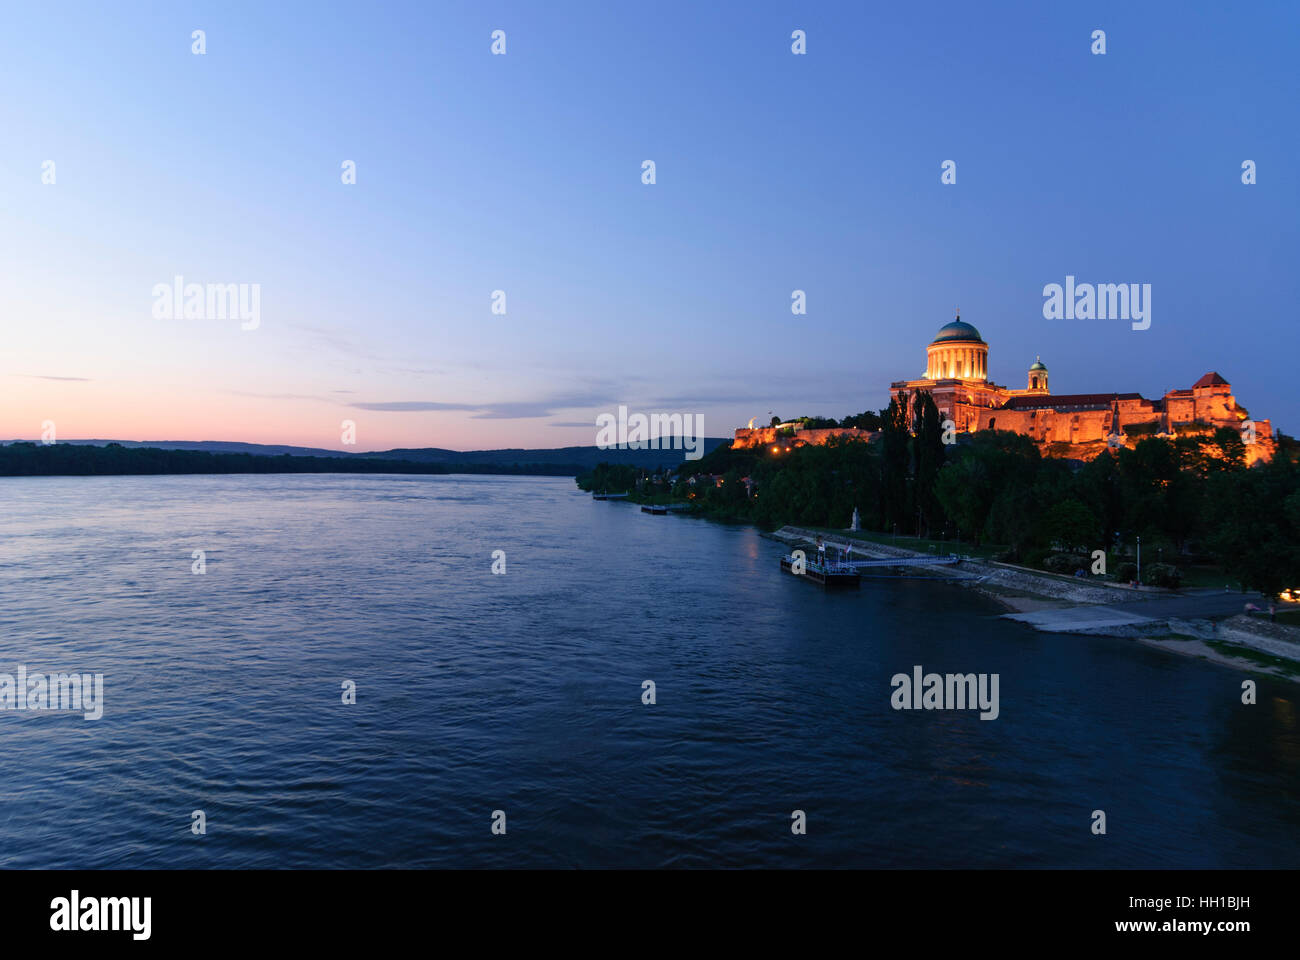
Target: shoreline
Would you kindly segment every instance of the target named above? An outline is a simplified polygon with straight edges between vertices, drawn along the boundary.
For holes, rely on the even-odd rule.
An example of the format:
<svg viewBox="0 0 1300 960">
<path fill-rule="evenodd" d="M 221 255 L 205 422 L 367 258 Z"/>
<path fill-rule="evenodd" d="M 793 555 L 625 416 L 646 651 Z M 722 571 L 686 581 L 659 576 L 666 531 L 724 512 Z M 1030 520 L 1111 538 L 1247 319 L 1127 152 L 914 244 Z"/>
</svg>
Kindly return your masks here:
<svg viewBox="0 0 1300 960">
<path fill-rule="evenodd" d="M 1204 641 L 1194 637 L 1176 636 L 1158 637 L 1136 637 L 1136 642 L 1168 654 L 1199 659 L 1243 672 L 1266 675 L 1275 679 L 1287 680 L 1293 683 L 1300 683 L 1300 672 L 1292 671 L 1282 666 L 1263 663 L 1241 656 L 1235 656 L 1210 646 Z M 1299 671 L 1300 663 L 1292 662 Z"/>
<path fill-rule="evenodd" d="M 1068 625 L 1049 630 L 1031 621 L 1027 624 L 1042 632 L 1128 639 L 1171 655 L 1192 657 L 1243 672 L 1300 683 L 1300 629 L 1253 618 L 1242 612 L 1227 616 L 1206 616 L 1138 618 L 1125 622 L 1121 619 L 1071 630 Z M 1003 615 L 1069 611 L 1151 600 L 1189 597 L 1169 590 L 1136 590 L 1129 587 L 1072 582 L 1069 578 L 968 556 L 956 567 L 930 567 L 920 579 L 945 581 L 982 594 L 1009 611 Z M 875 559 L 898 558 L 903 567 L 908 559 L 935 555 L 854 537 L 847 531 L 833 531 L 787 525 L 761 536 L 789 544 L 814 543 L 819 535 L 829 545 Z"/>
</svg>

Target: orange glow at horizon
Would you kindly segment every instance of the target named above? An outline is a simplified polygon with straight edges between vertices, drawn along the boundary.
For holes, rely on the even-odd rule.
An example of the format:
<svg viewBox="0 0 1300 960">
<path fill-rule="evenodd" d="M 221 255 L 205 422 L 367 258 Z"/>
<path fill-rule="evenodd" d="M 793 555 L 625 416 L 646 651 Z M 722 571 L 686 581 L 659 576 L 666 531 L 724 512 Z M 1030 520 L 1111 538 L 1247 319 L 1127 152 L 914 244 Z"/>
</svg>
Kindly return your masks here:
<svg viewBox="0 0 1300 960">
<path fill-rule="evenodd" d="M 595 428 L 548 426 L 548 417 L 529 421 L 477 418 L 465 411 L 389 412 L 360 409 L 347 402 L 318 399 L 273 399 L 179 386 L 157 391 L 130 384 L 65 381 L 24 378 L 9 380 L 0 396 L 0 442 L 41 439 L 46 421 L 54 423 L 55 440 L 85 440 L 235 442 L 310 447 L 351 452 L 379 451 L 397 448 L 437 447 L 458 450 L 519 447 L 520 422 L 533 423 L 546 440 L 532 446 L 590 445 L 595 442 Z M 345 420 L 355 422 L 355 446 L 342 443 Z"/>
</svg>

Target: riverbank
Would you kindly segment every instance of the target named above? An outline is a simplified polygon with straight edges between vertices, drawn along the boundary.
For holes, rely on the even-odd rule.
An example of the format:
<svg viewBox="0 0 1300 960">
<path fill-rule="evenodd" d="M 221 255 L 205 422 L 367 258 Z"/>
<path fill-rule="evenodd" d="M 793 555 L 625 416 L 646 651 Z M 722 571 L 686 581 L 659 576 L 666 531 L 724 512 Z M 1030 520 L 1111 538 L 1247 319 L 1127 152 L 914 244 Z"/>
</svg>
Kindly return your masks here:
<svg viewBox="0 0 1300 960">
<path fill-rule="evenodd" d="M 1174 623 L 1175 638 L 1145 638 L 1144 642 L 1169 648 L 1174 652 L 1189 652 L 1215 662 L 1233 661 L 1251 664 L 1254 671 L 1300 682 L 1300 629 L 1242 613 L 1213 624 L 1213 633 L 1206 635 L 1201 624 Z"/>
<path fill-rule="evenodd" d="M 1013 611 L 1083 603 L 1112 603 L 1165 592 L 1152 589 L 1137 591 L 1120 585 L 1100 584 L 967 555 L 961 551 L 962 563 L 949 567 L 926 567 L 927 575 L 951 580 L 990 596 Z M 820 535 L 828 545 L 847 549 L 851 555 L 874 559 L 897 558 L 904 568 L 909 558 L 932 557 L 936 554 L 883 543 L 846 531 L 833 531 L 787 525 L 765 536 L 790 544 L 802 542 L 813 545 Z"/>
<path fill-rule="evenodd" d="M 1088 582 L 976 557 L 964 557 L 959 564 L 945 567 L 915 567 L 919 576 L 947 581 L 990 597 L 1009 611 L 1005 616 L 1046 632 L 1108 636 L 1133 640 L 1175 655 L 1195 657 L 1239 670 L 1300 682 L 1300 629 L 1252 617 L 1243 612 L 1247 602 L 1263 605 L 1258 595 L 1223 594 L 1213 591 L 1183 592 Z M 852 557 L 898 559 L 900 568 L 907 568 L 909 559 L 933 557 L 935 553 L 918 551 L 854 536 L 853 532 L 786 526 L 766 536 L 796 548 L 811 548 L 820 536 L 830 549 L 847 551 Z"/>
</svg>

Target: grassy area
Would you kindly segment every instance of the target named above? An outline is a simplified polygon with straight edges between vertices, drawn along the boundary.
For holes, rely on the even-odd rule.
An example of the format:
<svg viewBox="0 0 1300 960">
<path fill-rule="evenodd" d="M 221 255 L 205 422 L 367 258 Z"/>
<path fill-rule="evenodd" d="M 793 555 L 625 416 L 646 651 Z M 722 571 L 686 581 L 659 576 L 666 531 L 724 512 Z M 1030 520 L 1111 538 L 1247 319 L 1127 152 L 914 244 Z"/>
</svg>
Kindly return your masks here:
<svg viewBox="0 0 1300 960">
<path fill-rule="evenodd" d="M 1200 589 L 1205 588 L 1222 589 L 1225 585 L 1229 586 L 1234 590 L 1239 589 L 1239 582 L 1224 572 L 1221 567 L 1211 566 L 1193 565 L 1179 568 L 1182 575 L 1181 586 L 1185 588 Z"/>
<path fill-rule="evenodd" d="M 1293 677 L 1300 677 L 1300 663 L 1240 645 L 1218 640 L 1205 640 L 1206 644 L 1215 650 L 1225 655 L 1240 658 L 1264 666 L 1274 667 Z"/>
<path fill-rule="evenodd" d="M 1300 627 L 1300 608 L 1296 608 L 1294 605 L 1287 605 L 1286 607 L 1278 609 L 1275 618 L 1275 622 L 1286 625 Z"/>
</svg>

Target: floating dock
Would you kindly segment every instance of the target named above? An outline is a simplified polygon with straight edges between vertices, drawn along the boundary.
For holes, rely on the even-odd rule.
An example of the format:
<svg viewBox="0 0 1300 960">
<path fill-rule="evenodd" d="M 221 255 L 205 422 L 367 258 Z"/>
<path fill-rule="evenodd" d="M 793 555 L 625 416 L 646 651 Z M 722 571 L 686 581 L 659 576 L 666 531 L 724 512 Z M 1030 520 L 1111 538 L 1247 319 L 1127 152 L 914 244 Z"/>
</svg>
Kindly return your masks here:
<svg viewBox="0 0 1300 960">
<path fill-rule="evenodd" d="M 641 512 L 656 515 L 667 515 L 673 513 L 683 513 L 690 510 L 690 504 L 651 504 L 651 505 L 641 505 Z"/>
<path fill-rule="evenodd" d="M 878 567 L 893 567 L 951 565 L 962 563 L 962 558 L 954 553 L 946 556 L 928 556 L 922 555 L 905 557 L 847 561 L 846 565 L 856 569 Z"/>
<path fill-rule="evenodd" d="M 602 493 L 593 493 L 592 499 L 597 501 L 626 499 L 629 495 L 628 493 L 618 493 L 614 494 Z"/>
<path fill-rule="evenodd" d="M 781 558 L 781 569 L 824 587 L 859 587 L 861 576 L 851 564 L 832 560 L 820 560 L 811 559 L 798 561 L 803 572 L 796 572 L 796 559 L 792 554 Z"/>
<path fill-rule="evenodd" d="M 800 554 L 799 560 L 800 572 L 796 573 L 796 558 L 794 552 L 781 559 L 781 570 L 804 577 L 823 586 L 842 585 L 859 585 L 864 569 L 888 570 L 895 576 L 902 575 L 904 567 L 952 565 L 961 563 L 963 559 L 955 554 L 930 556 L 920 555 L 864 559 L 853 559 L 853 549 L 849 544 L 831 542 L 826 544 L 829 549 L 824 552 L 801 548 L 795 552 Z"/>
</svg>

